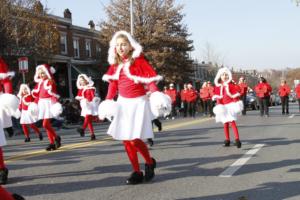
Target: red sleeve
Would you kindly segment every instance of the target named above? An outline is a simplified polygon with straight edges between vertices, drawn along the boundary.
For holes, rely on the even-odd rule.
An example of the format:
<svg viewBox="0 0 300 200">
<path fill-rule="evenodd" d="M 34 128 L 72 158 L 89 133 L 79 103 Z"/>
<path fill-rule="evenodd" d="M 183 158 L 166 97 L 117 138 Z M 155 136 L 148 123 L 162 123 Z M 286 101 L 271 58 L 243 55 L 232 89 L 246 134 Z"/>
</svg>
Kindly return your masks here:
<svg viewBox="0 0 300 200">
<path fill-rule="evenodd" d="M 110 81 L 108 88 L 108 92 L 106 98 L 106 99 L 111 100 L 116 96 L 118 89 L 118 82 L 116 81 Z"/>
<path fill-rule="evenodd" d="M 155 82 L 152 82 L 147 85 L 148 89 L 151 93 L 158 91 L 159 91 L 159 90 L 156 85 Z"/>
</svg>

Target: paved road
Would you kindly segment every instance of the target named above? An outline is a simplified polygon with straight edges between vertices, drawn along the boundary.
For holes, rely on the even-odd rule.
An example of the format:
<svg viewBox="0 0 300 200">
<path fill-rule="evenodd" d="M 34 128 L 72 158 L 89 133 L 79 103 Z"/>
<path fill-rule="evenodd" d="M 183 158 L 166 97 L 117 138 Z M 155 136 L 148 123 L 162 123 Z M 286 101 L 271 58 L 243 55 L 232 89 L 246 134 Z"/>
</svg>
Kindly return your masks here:
<svg viewBox="0 0 300 200">
<path fill-rule="evenodd" d="M 10 191 L 22 194 L 29 200 L 67 200 L 76 199 L 80 200 L 117 199 L 128 200 L 137 199 L 150 200 L 157 199 L 161 200 L 170 199 L 185 200 L 189 199 L 210 200 L 280 200 L 284 199 L 293 200 L 300 199 L 300 153 L 300 115 L 295 104 L 291 106 L 291 116 L 281 116 L 279 107 L 270 108 L 271 114 L 269 118 L 259 117 L 257 111 L 251 111 L 239 118 L 238 125 L 243 146 L 240 150 L 233 146 L 226 148 L 222 146 L 224 138 L 222 124 L 216 124 L 213 119 L 200 117 L 195 119 L 178 119 L 164 122 L 163 132 L 156 133 L 155 144 L 151 149 L 151 154 L 159 161 L 155 179 L 150 183 L 132 186 L 123 184 L 132 170 L 121 143 L 110 139 L 105 133 L 107 125 L 97 126 L 97 141 L 91 143 L 88 137 L 82 138 L 72 129 L 60 131 L 63 139 L 63 146 L 60 151 L 50 152 L 43 151 L 47 141 L 41 142 L 34 138 L 29 145 L 19 137 L 11 139 L 8 146 L 4 148 L 7 164 L 10 170 L 9 182 L 6 186 Z"/>
</svg>

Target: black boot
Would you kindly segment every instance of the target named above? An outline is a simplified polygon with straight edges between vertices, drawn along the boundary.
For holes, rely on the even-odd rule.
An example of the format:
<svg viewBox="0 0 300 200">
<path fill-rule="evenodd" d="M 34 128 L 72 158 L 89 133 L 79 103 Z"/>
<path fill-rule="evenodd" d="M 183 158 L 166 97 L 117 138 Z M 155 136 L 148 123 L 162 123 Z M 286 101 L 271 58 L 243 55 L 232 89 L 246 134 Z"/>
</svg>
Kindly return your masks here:
<svg viewBox="0 0 300 200">
<path fill-rule="evenodd" d="M 40 132 L 39 136 L 39 140 L 42 141 L 43 140 L 43 136 Z"/>
<path fill-rule="evenodd" d="M 154 169 L 156 168 L 156 160 L 153 158 L 152 157 L 153 164 L 145 164 L 145 181 L 149 181 L 153 179 L 155 175 Z"/>
<path fill-rule="evenodd" d="M 91 136 L 91 141 L 96 140 L 96 137 L 93 133 Z"/>
<path fill-rule="evenodd" d="M 50 144 L 46 147 L 46 151 L 53 151 L 57 149 L 55 144 Z"/>
<path fill-rule="evenodd" d="M 6 168 L 2 169 L 0 171 L 0 185 L 3 185 L 7 183 L 8 175 L 8 169 Z"/>
<path fill-rule="evenodd" d="M 55 139 L 55 144 L 56 148 L 60 148 L 61 146 L 61 138 L 58 134 L 57 137 Z"/>
<path fill-rule="evenodd" d="M 230 145 L 230 140 L 224 140 L 224 147 L 229 147 Z"/>
<path fill-rule="evenodd" d="M 79 133 L 81 137 L 84 137 L 85 135 L 84 129 L 82 128 L 77 128 L 77 132 Z"/>
<path fill-rule="evenodd" d="M 31 141 L 30 137 L 26 138 L 25 138 L 24 142 L 30 142 Z"/>
<path fill-rule="evenodd" d="M 235 145 L 238 147 L 236 148 L 241 148 L 242 145 L 239 139 L 238 139 L 236 140 L 235 141 Z"/>
<path fill-rule="evenodd" d="M 25 198 L 18 194 L 14 194 L 16 193 L 12 194 L 12 197 L 16 200 L 25 200 Z"/>
<path fill-rule="evenodd" d="M 154 144 L 154 142 L 152 138 L 148 138 L 147 141 L 150 146 L 153 146 Z"/>
<path fill-rule="evenodd" d="M 126 181 L 126 184 L 137 184 L 142 183 L 144 178 L 143 173 L 144 172 L 133 172 L 130 176 Z"/>
<path fill-rule="evenodd" d="M 9 137 L 12 137 L 14 134 L 13 128 L 11 127 L 6 128 L 5 129 L 7 132 Z"/>
</svg>

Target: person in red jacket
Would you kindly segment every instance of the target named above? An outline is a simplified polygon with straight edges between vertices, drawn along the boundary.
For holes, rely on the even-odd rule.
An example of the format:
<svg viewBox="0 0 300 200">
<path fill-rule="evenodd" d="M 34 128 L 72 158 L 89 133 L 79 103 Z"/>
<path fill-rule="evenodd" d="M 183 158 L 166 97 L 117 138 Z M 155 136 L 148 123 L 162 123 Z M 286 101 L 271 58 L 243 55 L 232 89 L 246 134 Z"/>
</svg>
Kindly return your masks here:
<svg viewBox="0 0 300 200">
<path fill-rule="evenodd" d="M 169 89 L 168 89 L 165 91 L 163 92 L 171 98 L 172 104 L 172 109 L 170 117 L 173 119 L 175 119 L 176 113 L 176 103 L 177 95 L 177 91 L 174 87 L 174 84 L 173 83 L 169 84 Z"/>
<path fill-rule="evenodd" d="M 242 100 L 244 107 L 242 113 L 242 115 L 246 115 L 246 99 L 248 90 L 248 86 L 244 77 L 242 77 L 244 76 L 240 77 L 238 85 L 240 89 L 240 99 Z"/>
<path fill-rule="evenodd" d="M 236 85 L 232 83 L 232 73 L 228 68 L 224 67 L 224 68 L 219 69 L 214 81 L 215 82 L 215 86 L 213 99 L 216 100 L 217 105 L 214 107 L 213 111 L 215 115 L 216 122 L 222 122 L 224 125 L 224 132 L 225 136 L 224 147 L 230 147 L 229 126 L 231 125 L 233 132 L 235 136 L 235 144 L 237 148 L 241 148 L 241 144 L 238 130 L 236 123 L 237 118 L 237 114 L 241 112 L 243 108 L 243 103 L 239 100 L 240 95 L 239 90 Z"/>
<path fill-rule="evenodd" d="M 93 87 L 94 83 L 86 74 L 79 74 L 77 80 L 78 95 L 74 98 L 80 101 L 81 109 L 81 116 L 85 117 L 84 122 L 82 128 L 78 128 L 77 130 L 80 134 L 81 137 L 84 137 L 86 127 L 88 126 L 90 133 L 91 140 L 95 140 L 96 139 L 93 128 L 92 121 L 93 116 L 97 116 L 98 114 L 98 107 L 100 100 L 98 97 L 95 97 L 95 87 Z"/>
<path fill-rule="evenodd" d="M 171 101 L 169 97 L 158 90 L 156 82 L 162 80 L 162 76 L 157 75 L 153 68 L 144 57 L 142 53 L 142 47 L 127 31 L 117 31 L 111 39 L 108 54 L 108 62 L 111 64 L 107 72 L 102 79 L 109 82 L 108 91 L 106 98 L 99 106 L 98 113 L 101 120 L 105 117 L 112 120 L 107 133 L 117 140 L 122 140 L 129 159 L 134 170 L 126 181 L 127 184 L 138 184 L 144 181 L 149 181 L 153 179 L 155 175 L 154 169 L 156 168 L 156 160 L 151 156 L 147 146 L 143 140 L 154 137 L 151 122 L 153 119 L 161 114 L 168 114 L 171 109 Z M 140 169 L 138 158 L 138 151 L 145 160 L 145 176 Z M 146 87 L 150 94 L 149 100 L 146 94 Z M 116 102 L 113 100 L 118 91 L 118 98 Z M 166 108 L 169 112 L 162 113 Z"/>
<path fill-rule="evenodd" d="M 31 140 L 29 135 L 29 131 L 27 125 L 29 125 L 34 131 L 41 141 L 42 139 L 43 141 L 43 136 L 39 129 L 38 128 L 34 123 L 38 120 L 37 117 L 38 116 L 33 116 L 29 113 L 28 108 L 30 104 L 34 101 L 33 97 L 32 97 L 30 89 L 27 84 L 21 84 L 20 87 L 20 89 L 17 96 L 19 97 L 20 101 L 19 109 L 21 112 L 20 123 L 22 127 L 25 137 L 25 142 L 30 142 Z"/>
<path fill-rule="evenodd" d="M 186 82 L 183 86 L 183 88 L 180 92 L 181 108 L 183 108 L 183 113 L 185 118 L 187 115 L 187 105 L 186 96 L 188 88 L 187 89 L 187 85 Z"/>
<path fill-rule="evenodd" d="M 281 80 L 281 83 L 278 90 L 278 93 L 281 99 L 282 111 L 282 115 L 287 114 L 289 114 L 289 96 L 291 91 L 290 87 L 286 84 L 286 80 Z"/>
<path fill-rule="evenodd" d="M 62 112 L 62 106 L 58 101 L 59 95 L 57 94 L 55 82 L 53 78 L 53 74 L 55 73 L 55 69 L 47 64 L 43 64 L 36 67 L 36 71 L 34 77 L 34 81 L 37 83 L 35 87 L 32 91 L 32 95 L 36 104 L 32 104 L 32 106 L 29 106 L 29 110 L 33 115 L 37 115 L 39 120 L 43 120 L 43 127 L 45 128 L 50 143 L 46 148 L 47 151 L 55 150 L 61 146 L 61 136 L 57 135 L 54 129 L 52 128 L 50 120 L 52 118 L 58 117 Z"/>
<path fill-rule="evenodd" d="M 255 87 L 255 89 L 254 89 L 256 93 L 257 99 L 258 97 L 260 111 L 260 115 L 263 116 L 269 117 L 269 107 L 270 95 L 272 91 L 272 87 L 269 85 L 264 77 L 260 77 L 259 82 Z"/>
<path fill-rule="evenodd" d="M 191 83 L 188 83 L 187 88 L 188 88 L 187 91 L 186 96 L 187 106 L 187 110 L 189 114 L 190 117 L 195 117 L 196 108 L 196 104 L 197 96 L 198 96 L 197 92 L 193 87 Z"/>
<path fill-rule="evenodd" d="M 13 93 L 12 80 L 12 79 L 15 75 L 15 72 L 11 71 L 10 72 L 7 64 L 1 56 L 0 58 L 0 85 L 1 87 L 0 92 L 11 94 Z M 12 122 L 11 117 L 7 117 L 6 113 L 4 111 L 3 116 L 4 121 L 3 124 L 4 130 L 7 132 L 9 137 L 12 137 L 14 133 L 12 125 Z"/>
<path fill-rule="evenodd" d="M 200 98 L 202 100 L 203 104 L 204 111 L 204 115 L 207 116 L 209 112 L 210 117 L 214 116 L 213 115 L 212 108 L 212 101 L 213 91 L 213 87 L 212 87 L 210 82 L 208 81 L 203 83 L 202 87 L 199 92 Z"/>
<path fill-rule="evenodd" d="M 298 100 L 299 108 L 299 113 L 300 111 L 300 83 L 298 84 L 297 85 L 295 89 L 295 92 Z"/>
</svg>

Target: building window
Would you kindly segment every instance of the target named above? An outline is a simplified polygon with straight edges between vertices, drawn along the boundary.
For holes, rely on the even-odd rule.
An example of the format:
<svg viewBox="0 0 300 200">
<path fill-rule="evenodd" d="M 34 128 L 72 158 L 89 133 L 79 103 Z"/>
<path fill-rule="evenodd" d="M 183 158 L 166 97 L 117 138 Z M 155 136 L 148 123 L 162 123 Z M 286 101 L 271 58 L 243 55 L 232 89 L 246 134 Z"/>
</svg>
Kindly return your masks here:
<svg viewBox="0 0 300 200">
<path fill-rule="evenodd" d="M 67 38 L 66 34 L 62 34 L 60 37 L 60 46 L 61 54 L 67 54 Z"/>
<path fill-rule="evenodd" d="M 87 57 L 91 57 L 91 41 L 90 40 L 86 40 L 85 43 L 86 55 Z"/>
<path fill-rule="evenodd" d="M 101 49 L 100 45 L 98 42 L 96 45 L 96 56 L 99 57 L 100 57 Z"/>
<path fill-rule="evenodd" d="M 73 41 L 74 55 L 75 58 L 79 58 L 80 57 L 79 52 L 79 39 L 78 38 L 74 38 Z"/>
</svg>

